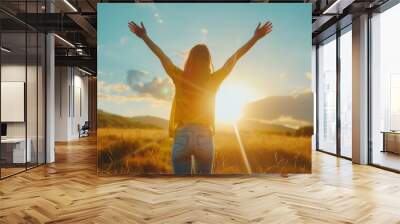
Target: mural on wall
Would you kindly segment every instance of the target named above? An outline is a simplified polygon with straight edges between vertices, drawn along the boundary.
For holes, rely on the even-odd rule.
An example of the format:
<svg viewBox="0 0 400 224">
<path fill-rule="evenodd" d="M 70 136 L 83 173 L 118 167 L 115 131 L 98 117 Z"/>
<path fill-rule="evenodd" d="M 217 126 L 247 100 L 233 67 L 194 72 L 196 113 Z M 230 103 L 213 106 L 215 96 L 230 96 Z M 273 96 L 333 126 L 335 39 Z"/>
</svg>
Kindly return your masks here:
<svg viewBox="0 0 400 224">
<path fill-rule="evenodd" d="M 272 173 L 311 173 L 311 137 L 313 133 L 313 95 L 311 88 L 311 4 L 225 4 L 188 3 L 182 4 L 133 3 L 129 4 L 98 4 L 98 13 L 98 171 L 102 174 L 167 174 L 188 175 Z"/>
</svg>

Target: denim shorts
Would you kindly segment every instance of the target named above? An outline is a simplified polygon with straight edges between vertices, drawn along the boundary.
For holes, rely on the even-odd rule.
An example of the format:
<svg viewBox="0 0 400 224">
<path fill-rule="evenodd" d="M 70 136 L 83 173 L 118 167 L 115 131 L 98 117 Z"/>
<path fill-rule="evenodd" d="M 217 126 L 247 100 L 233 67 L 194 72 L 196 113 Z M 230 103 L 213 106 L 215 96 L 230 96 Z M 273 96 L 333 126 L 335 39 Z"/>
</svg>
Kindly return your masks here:
<svg viewBox="0 0 400 224">
<path fill-rule="evenodd" d="M 178 128 L 175 133 L 173 148 L 172 153 L 172 158 L 174 173 L 179 175 L 196 174 L 211 174 L 213 165 L 214 153 L 214 142 L 212 133 L 210 128 L 204 125 L 188 124 L 189 125 L 184 125 Z"/>
</svg>

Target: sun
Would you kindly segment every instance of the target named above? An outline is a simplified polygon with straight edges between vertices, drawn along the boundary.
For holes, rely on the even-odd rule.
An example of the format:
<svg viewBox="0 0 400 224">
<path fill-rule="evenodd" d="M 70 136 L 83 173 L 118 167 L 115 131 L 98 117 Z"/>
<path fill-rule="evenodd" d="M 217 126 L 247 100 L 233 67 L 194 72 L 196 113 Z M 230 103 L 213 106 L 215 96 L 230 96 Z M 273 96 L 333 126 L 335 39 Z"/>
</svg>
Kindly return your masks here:
<svg viewBox="0 0 400 224">
<path fill-rule="evenodd" d="M 252 100 L 252 94 L 246 88 L 236 85 L 232 85 L 226 84 L 228 85 L 222 85 L 219 89 L 216 96 L 216 121 L 226 123 L 234 123 L 238 121 L 242 115 L 242 111 L 246 103 Z"/>
</svg>

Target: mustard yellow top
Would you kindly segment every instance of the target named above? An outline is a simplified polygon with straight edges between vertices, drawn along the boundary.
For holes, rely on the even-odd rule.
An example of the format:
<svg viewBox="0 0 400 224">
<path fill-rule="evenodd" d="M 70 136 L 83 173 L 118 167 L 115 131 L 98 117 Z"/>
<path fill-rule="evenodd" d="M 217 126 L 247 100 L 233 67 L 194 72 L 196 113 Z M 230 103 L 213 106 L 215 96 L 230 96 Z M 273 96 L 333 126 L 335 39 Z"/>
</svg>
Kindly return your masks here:
<svg viewBox="0 0 400 224">
<path fill-rule="evenodd" d="M 208 126 L 214 134 L 215 124 L 215 97 L 221 82 L 226 76 L 228 72 L 221 70 L 211 74 L 206 74 L 202 75 L 198 78 L 194 79 L 185 78 L 182 72 L 178 71 L 176 75 L 171 76 L 175 85 L 175 94 L 171 110 L 169 125 L 169 133 L 170 137 L 173 137 L 177 128 L 184 124 L 198 124 Z"/>
</svg>

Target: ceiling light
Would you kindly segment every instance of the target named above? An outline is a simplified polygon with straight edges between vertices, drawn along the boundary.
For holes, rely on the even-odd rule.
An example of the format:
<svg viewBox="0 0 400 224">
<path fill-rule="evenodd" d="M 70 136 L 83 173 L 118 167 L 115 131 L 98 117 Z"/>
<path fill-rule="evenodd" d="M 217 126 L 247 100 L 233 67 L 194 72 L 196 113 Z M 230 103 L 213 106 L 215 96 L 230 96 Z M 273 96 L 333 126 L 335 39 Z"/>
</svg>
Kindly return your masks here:
<svg viewBox="0 0 400 224">
<path fill-rule="evenodd" d="M 337 5 L 340 0 L 336 0 L 333 4 L 328 7 L 322 14 L 330 14 L 332 9 L 334 9 Z"/>
<path fill-rule="evenodd" d="M 78 12 L 78 11 L 68 0 L 64 0 L 64 3 L 68 5 L 74 12 Z"/>
<path fill-rule="evenodd" d="M 79 70 L 84 73 L 90 76 L 91 76 L 93 75 L 89 72 L 85 70 L 78 67 L 78 71 Z"/>
<path fill-rule="evenodd" d="M 77 48 L 76 51 L 78 54 L 79 55 L 83 55 L 83 49 L 79 48 Z"/>
<path fill-rule="evenodd" d="M 3 51 L 7 53 L 10 53 L 12 51 L 4 47 L 1 47 L 1 49 L 0 47 L 1 51 Z"/>
<path fill-rule="evenodd" d="M 56 34 L 53 35 L 62 41 L 66 44 L 73 48 L 75 48 L 75 45 L 74 45 L 70 42 L 60 36 Z"/>
<path fill-rule="evenodd" d="M 327 8 L 322 14 L 326 15 L 329 14 L 342 14 L 344 9 L 346 8 L 354 2 L 356 0 L 337 0 Z"/>
</svg>

